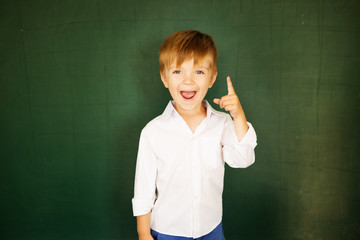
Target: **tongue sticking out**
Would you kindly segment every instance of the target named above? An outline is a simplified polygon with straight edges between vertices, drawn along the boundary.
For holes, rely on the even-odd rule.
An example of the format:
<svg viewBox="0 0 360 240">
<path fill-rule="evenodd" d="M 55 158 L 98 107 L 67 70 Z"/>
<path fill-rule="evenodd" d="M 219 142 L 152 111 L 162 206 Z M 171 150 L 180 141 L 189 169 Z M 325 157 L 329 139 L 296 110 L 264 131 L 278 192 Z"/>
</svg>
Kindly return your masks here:
<svg viewBox="0 0 360 240">
<path fill-rule="evenodd" d="M 187 99 L 191 99 L 195 96 L 196 92 L 197 91 L 181 91 L 181 96 L 182 94 L 183 98 Z"/>
</svg>

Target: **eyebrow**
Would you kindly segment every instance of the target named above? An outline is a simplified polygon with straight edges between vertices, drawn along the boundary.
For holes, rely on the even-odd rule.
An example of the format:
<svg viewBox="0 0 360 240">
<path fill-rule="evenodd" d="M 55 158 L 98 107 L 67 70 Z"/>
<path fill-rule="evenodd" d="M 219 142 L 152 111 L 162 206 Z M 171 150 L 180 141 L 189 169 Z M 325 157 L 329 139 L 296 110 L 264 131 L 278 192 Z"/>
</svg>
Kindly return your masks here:
<svg viewBox="0 0 360 240">
<path fill-rule="evenodd" d="M 203 68 L 209 70 L 209 67 L 202 66 L 200 65 L 196 65 L 200 68 Z"/>
</svg>

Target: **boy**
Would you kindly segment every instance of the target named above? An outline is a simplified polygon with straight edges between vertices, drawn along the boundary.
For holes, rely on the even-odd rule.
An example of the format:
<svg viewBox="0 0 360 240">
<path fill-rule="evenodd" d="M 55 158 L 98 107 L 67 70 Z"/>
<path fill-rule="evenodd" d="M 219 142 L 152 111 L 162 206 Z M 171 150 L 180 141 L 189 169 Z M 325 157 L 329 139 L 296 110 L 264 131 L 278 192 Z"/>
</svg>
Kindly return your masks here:
<svg viewBox="0 0 360 240">
<path fill-rule="evenodd" d="M 183 239 L 212 239 L 219 240 L 224 239 L 221 222 L 222 218 L 222 199 L 224 168 L 225 161 L 230 167 L 245 168 L 251 165 L 255 161 L 254 149 L 256 145 L 256 134 L 251 124 L 247 122 L 241 105 L 232 85 L 231 80 L 227 77 L 228 94 L 219 99 L 214 99 L 214 103 L 229 112 L 233 119 L 227 114 L 214 110 L 204 98 L 208 90 L 214 84 L 217 74 L 216 62 L 217 58 L 217 50 L 211 37 L 197 31 L 189 30 L 175 33 L 167 38 L 163 43 L 159 51 L 160 71 L 161 80 L 170 93 L 173 99 L 167 106 L 163 114 L 149 122 L 141 132 L 136 169 L 134 198 L 132 200 L 134 216 L 137 216 L 137 228 L 140 240 Z"/>
</svg>

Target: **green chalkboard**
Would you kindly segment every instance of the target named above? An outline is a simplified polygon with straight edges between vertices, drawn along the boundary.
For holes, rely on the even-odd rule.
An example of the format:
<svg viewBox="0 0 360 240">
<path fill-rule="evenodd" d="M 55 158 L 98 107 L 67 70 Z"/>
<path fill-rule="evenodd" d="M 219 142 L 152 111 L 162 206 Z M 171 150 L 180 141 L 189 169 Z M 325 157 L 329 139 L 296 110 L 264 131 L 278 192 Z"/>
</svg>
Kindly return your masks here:
<svg viewBox="0 0 360 240">
<path fill-rule="evenodd" d="M 162 85 L 159 74 L 158 49 L 167 36 L 179 30 L 196 29 L 213 36 L 219 52 L 217 81 L 206 97 L 210 100 L 226 93 L 226 76 L 230 75 L 248 119 L 255 127 L 258 137 L 256 152 L 256 163 L 248 169 L 233 169 L 226 167 L 224 194 L 224 229 L 226 239 L 288 240 L 293 239 L 320 240 L 357 239 L 360 234 L 360 163 L 359 159 L 360 111 L 360 2 L 353 0 L 250 0 L 176 1 L 57 0 L 43 1 L 0 0 L 0 185 L 0 239 L 32 240 L 47 239 L 137 239 L 136 221 L 132 214 L 133 185 L 139 134 L 147 122 L 161 113 L 171 97 Z"/>
</svg>

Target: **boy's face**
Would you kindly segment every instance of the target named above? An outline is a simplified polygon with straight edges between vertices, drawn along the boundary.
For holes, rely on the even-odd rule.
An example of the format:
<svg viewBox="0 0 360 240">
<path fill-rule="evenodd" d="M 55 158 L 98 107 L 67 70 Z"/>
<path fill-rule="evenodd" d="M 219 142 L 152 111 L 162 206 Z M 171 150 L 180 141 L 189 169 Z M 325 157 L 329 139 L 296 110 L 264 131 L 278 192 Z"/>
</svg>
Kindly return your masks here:
<svg viewBox="0 0 360 240">
<path fill-rule="evenodd" d="M 176 60 L 167 68 L 161 73 L 161 78 L 164 85 L 169 91 L 175 103 L 174 108 L 180 113 L 184 113 L 185 110 L 188 113 L 197 113 L 202 107 L 202 102 L 209 88 L 211 88 L 215 81 L 216 80 L 217 72 L 213 72 L 210 68 L 211 59 L 208 55 L 201 60 L 195 66 L 193 58 L 185 61 L 178 67 L 176 67 Z"/>
</svg>

